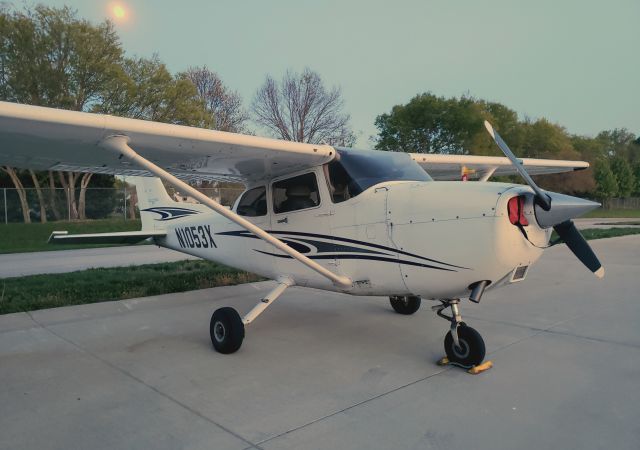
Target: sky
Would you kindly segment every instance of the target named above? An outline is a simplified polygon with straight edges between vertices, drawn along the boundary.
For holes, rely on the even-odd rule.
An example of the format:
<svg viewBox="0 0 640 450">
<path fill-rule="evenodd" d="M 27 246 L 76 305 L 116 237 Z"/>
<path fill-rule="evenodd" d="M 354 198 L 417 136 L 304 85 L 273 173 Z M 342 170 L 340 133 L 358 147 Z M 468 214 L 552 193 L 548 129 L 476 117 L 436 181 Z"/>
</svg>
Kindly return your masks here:
<svg viewBox="0 0 640 450">
<path fill-rule="evenodd" d="M 394 105 L 406 103 L 416 94 L 429 91 L 446 97 L 466 94 L 501 103 L 532 119 L 543 117 L 564 126 L 572 133 L 594 136 L 598 131 L 623 127 L 640 135 L 640 0 L 483 0 L 362 0 L 240 0 L 121 0 L 40 0 L 44 5 L 74 7 L 80 16 L 96 22 L 113 17 L 113 6 L 116 2 L 128 12 L 125 20 L 114 20 L 124 48 L 129 56 L 150 56 L 156 52 L 173 73 L 202 64 L 219 73 L 226 85 L 241 94 L 247 107 L 267 73 L 278 78 L 288 69 L 299 71 L 308 67 L 318 72 L 327 85 L 341 87 L 359 147 L 371 147 L 370 137 L 376 135 L 375 116 L 390 111 Z"/>
</svg>

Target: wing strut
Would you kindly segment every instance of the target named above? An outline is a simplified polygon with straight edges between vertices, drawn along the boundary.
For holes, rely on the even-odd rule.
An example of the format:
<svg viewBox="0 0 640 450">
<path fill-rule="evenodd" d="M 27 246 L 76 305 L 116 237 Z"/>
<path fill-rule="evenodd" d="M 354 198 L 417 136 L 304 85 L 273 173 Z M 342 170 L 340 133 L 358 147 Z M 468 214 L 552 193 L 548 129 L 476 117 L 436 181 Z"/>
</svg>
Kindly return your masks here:
<svg viewBox="0 0 640 450">
<path fill-rule="evenodd" d="M 337 286 L 345 289 L 352 286 L 351 280 L 347 277 L 335 274 L 287 245 L 283 242 L 252 223 L 211 199 L 156 165 L 136 153 L 129 145 L 129 137 L 121 135 L 107 137 L 101 144 L 102 147 L 118 153 L 162 179 L 184 193 L 196 199 L 213 210 L 247 230 L 308 267 L 331 281 Z"/>
<path fill-rule="evenodd" d="M 498 167 L 497 166 L 493 166 L 491 167 L 486 169 L 482 174 L 478 181 L 483 182 L 487 182 L 490 177 L 494 174 Z"/>
</svg>

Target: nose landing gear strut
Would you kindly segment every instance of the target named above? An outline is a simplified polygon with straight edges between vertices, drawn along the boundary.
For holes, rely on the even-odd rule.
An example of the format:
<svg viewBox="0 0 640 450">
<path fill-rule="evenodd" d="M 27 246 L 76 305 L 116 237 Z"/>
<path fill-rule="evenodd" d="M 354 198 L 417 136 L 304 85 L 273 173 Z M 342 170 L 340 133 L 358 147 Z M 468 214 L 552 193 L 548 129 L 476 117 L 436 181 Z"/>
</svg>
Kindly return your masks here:
<svg viewBox="0 0 640 450">
<path fill-rule="evenodd" d="M 444 363 L 450 363 L 466 369 L 479 368 L 485 356 L 486 351 L 484 342 L 480 334 L 474 329 L 468 326 L 463 322 L 459 309 L 459 299 L 440 300 L 441 304 L 431 308 L 441 317 L 450 322 L 450 329 L 445 338 L 444 343 L 446 358 L 441 361 Z M 451 308 L 451 316 L 444 314 L 443 311 L 448 308 Z"/>
</svg>

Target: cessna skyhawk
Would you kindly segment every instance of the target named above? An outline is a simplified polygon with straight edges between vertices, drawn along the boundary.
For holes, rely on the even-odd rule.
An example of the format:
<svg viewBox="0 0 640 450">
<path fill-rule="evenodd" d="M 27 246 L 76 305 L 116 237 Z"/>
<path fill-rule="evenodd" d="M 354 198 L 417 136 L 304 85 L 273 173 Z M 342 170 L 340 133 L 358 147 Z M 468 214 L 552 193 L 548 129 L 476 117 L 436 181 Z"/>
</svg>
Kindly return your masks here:
<svg viewBox="0 0 640 450">
<path fill-rule="evenodd" d="M 245 270 L 277 281 L 276 287 L 243 317 L 230 306 L 215 310 L 210 321 L 210 337 L 215 350 L 230 354 L 241 348 L 246 328 L 289 287 L 294 285 L 367 296 L 389 296 L 392 309 L 401 314 L 414 314 L 424 298 L 440 302 L 432 308 L 451 323 L 443 344 L 449 361 L 468 368 L 483 362 L 486 347 L 479 333 L 462 322 L 459 304 L 462 297 L 478 303 L 486 290 L 522 281 L 548 245 L 553 228 L 581 262 L 600 278 L 605 271 L 571 220 L 600 205 L 593 202 L 540 189 L 529 175 L 587 169 L 587 162 L 517 159 L 487 121 L 486 128 L 506 157 L 418 154 L 357 150 L 279 140 L 131 119 L 0 102 L 0 164 L 27 169 L 88 172 L 141 177 L 136 179 L 142 225 L 141 231 L 84 235 L 52 234 L 52 242 L 134 243 L 148 238 L 158 245 Z M 244 182 L 246 189 L 230 210 L 185 183 L 194 179 Z M 486 182 L 492 175 L 520 174 L 528 185 Z M 162 181 L 201 203 L 177 203 L 167 194 Z M 480 182 L 442 181 L 460 179 L 461 172 L 474 173 Z"/>
</svg>

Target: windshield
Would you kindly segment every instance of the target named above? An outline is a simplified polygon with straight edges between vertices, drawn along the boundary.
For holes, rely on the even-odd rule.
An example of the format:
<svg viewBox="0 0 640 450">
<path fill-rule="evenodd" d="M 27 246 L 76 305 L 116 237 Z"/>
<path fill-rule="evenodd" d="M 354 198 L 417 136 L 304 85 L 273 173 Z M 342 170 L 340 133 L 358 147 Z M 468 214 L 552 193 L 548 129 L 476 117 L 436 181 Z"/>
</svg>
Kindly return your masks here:
<svg viewBox="0 0 640 450">
<path fill-rule="evenodd" d="M 406 153 L 381 151 L 371 151 L 347 149 L 338 149 L 338 158 L 328 164 L 330 187 L 334 204 L 354 197 L 370 187 L 379 183 L 389 181 L 432 181 L 431 177 Z"/>
</svg>

